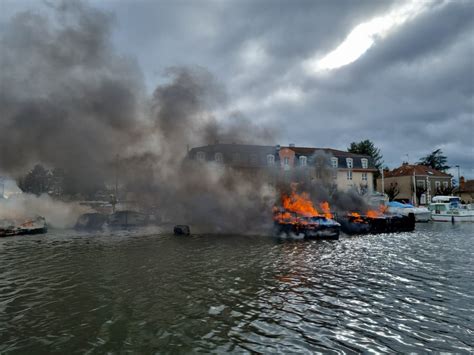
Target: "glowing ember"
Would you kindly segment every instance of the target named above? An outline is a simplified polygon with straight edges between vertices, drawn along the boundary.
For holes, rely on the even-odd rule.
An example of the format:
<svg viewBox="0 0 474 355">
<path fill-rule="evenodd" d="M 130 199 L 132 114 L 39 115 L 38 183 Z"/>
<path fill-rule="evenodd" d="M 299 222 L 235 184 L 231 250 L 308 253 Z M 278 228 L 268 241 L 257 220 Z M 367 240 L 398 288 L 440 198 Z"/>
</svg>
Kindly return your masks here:
<svg viewBox="0 0 474 355">
<path fill-rule="evenodd" d="M 366 222 L 362 219 L 360 214 L 356 212 L 353 212 L 348 215 L 355 218 L 352 221 L 352 222 L 357 223 L 364 223 Z"/>
</svg>

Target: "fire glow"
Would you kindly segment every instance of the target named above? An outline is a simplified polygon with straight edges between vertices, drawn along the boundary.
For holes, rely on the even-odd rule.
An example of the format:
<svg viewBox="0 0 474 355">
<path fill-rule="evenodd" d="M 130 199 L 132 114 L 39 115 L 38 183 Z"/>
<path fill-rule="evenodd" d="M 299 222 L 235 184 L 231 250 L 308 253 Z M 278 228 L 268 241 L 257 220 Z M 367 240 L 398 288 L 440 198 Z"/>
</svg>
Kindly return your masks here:
<svg viewBox="0 0 474 355">
<path fill-rule="evenodd" d="M 282 208 L 274 207 L 274 220 L 283 223 L 304 223 L 298 219 L 298 216 L 305 217 L 324 217 L 328 219 L 332 219 L 333 215 L 330 210 L 330 206 L 328 202 L 325 201 L 320 204 L 321 213 L 316 209 L 307 192 L 297 193 L 293 185 L 291 194 L 282 194 L 281 201 Z"/>
</svg>

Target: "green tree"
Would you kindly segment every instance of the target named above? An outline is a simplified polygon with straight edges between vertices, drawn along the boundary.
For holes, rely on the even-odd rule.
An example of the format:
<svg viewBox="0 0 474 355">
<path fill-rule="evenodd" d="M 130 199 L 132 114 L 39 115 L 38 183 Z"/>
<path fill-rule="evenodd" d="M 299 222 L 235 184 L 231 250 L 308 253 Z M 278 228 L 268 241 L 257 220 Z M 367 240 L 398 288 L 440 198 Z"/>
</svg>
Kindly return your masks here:
<svg viewBox="0 0 474 355">
<path fill-rule="evenodd" d="M 40 164 L 36 164 L 32 170 L 19 182 L 19 187 L 25 192 L 40 195 L 49 191 L 51 178 L 51 172 L 46 169 Z"/>
<path fill-rule="evenodd" d="M 451 167 L 447 165 L 447 157 L 443 155 L 441 149 L 436 149 L 436 150 L 424 157 L 422 157 L 418 163 L 420 165 L 428 166 L 434 169 L 439 170 L 444 172 Z"/>
<path fill-rule="evenodd" d="M 352 142 L 347 150 L 350 153 L 367 155 L 371 157 L 374 167 L 380 170 L 382 167 L 383 161 L 383 157 L 379 149 L 375 146 L 373 142 L 367 139 L 356 143 L 358 142 Z"/>
</svg>

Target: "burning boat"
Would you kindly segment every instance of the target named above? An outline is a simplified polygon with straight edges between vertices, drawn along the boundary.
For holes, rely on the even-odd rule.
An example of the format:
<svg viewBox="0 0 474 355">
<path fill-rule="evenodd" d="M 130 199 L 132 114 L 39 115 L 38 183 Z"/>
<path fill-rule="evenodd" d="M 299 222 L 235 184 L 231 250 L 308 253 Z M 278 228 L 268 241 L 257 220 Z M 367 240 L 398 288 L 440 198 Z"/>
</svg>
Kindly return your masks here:
<svg viewBox="0 0 474 355">
<path fill-rule="evenodd" d="M 274 231 L 276 235 L 302 235 L 306 238 L 338 239 L 340 231 L 340 224 L 332 219 L 333 215 L 329 210 L 329 205 L 326 201 L 321 204 L 322 213 L 318 212 L 309 198 L 307 193 L 298 194 L 294 191 L 289 195 L 282 195 L 282 207 L 275 207 L 273 211 L 274 227 Z"/>
<path fill-rule="evenodd" d="M 47 232 L 47 225 L 44 217 L 36 216 L 36 217 L 29 219 L 21 221 L 10 219 L 0 220 L 0 237 L 14 236 L 18 235 L 37 234 L 42 234 Z"/>
<path fill-rule="evenodd" d="M 374 234 L 385 233 L 408 232 L 415 230 L 415 217 L 413 213 L 406 215 L 408 216 L 392 214 L 394 215 L 386 215 L 384 212 L 384 206 L 381 206 L 379 210 L 370 210 L 362 215 L 356 212 L 349 213 L 345 215 L 338 216 L 337 220 L 341 225 L 341 230 L 347 234 Z"/>
</svg>

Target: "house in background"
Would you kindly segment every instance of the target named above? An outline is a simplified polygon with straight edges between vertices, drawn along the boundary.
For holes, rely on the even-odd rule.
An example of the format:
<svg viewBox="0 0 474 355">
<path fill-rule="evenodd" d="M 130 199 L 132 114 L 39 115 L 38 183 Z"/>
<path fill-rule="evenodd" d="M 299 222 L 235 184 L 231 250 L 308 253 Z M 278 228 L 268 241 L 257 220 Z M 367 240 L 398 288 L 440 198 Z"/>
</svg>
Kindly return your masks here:
<svg viewBox="0 0 474 355">
<path fill-rule="evenodd" d="M 465 180 L 464 177 L 460 177 L 460 180 L 459 187 L 455 188 L 453 191 L 454 194 L 460 197 L 462 202 L 466 203 L 471 204 L 469 203 L 474 203 L 474 180 Z"/>
<path fill-rule="evenodd" d="M 273 182 L 280 180 L 290 182 L 301 182 L 310 183 L 319 180 L 331 185 L 340 190 L 354 189 L 363 194 L 373 192 L 373 175 L 376 170 L 370 157 L 327 148 L 297 147 L 291 144 L 287 146 L 268 146 L 237 144 L 214 144 L 191 149 L 188 153 L 189 159 L 205 162 L 212 162 L 232 167 L 248 175 L 265 174 Z"/>
<path fill-rule="evenodd" d="M 410 202 L 416 205 L 420 204 L 425 205 L 430 203 L 432 197 L 438 194 L 442 194 L 442 190 L 447 190 L 452 187 L 452 176 L 448 174 L 424 165 L 411 165 L 405 162 L 403 165 L 393 170 L 384 172 L 384 184 L 385 191 L 391 188 L 395 188 L 399 191 L 398 195 L 394 198 L 395 201 Z M 377 180 L 377 191 L 382 193 L 382 177 Z"/>
</svg>

